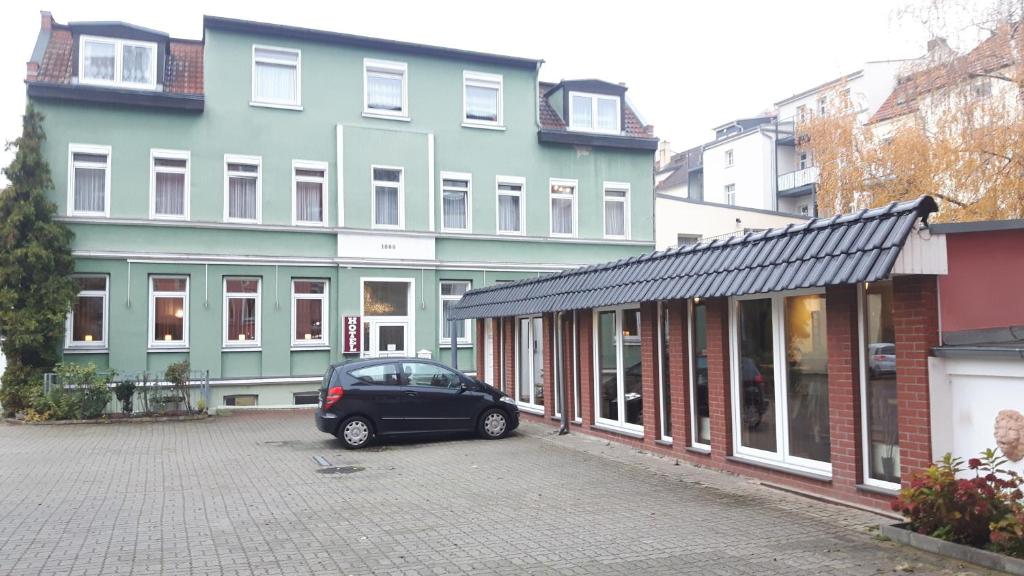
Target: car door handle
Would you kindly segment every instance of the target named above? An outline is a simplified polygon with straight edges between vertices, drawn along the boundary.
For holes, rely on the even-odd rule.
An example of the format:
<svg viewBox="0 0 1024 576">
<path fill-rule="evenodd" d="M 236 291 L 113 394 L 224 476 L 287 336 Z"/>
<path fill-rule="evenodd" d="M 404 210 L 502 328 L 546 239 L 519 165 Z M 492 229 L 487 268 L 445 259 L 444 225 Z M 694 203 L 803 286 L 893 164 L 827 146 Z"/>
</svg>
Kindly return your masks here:
<svg viewBox="0 0 1024 576">
<path fill-rule="evenodd" d="M 405 395 L 409 397 L 415 397 L 417 396 L 417 392 L 412 391 L 409 391 L 405 392 Z"/>
</svg>

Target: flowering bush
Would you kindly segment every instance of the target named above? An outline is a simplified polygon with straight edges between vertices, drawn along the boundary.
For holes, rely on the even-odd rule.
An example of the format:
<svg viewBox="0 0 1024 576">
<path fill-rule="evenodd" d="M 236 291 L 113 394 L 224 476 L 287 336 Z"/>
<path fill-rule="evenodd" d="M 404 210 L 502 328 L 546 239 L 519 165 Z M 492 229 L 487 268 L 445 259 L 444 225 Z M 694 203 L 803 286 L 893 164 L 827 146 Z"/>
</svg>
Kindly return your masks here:
<svg viewBox="0 0 1024 576">
<path fill-rule="evenodd" d="M 988 449 L 978 458 L 969 459 L 965 468 L 963 460 L 946 454 L 942 461 L 914 475 L 909 486 L 901 490 L 899 498 L 892 505 L 893 509 L 903 514 L 909 520 L 909 528 L 921 533 L 953 542 L 979 547 L 987 547 L 1012 555 L 1024 556 L 1024 507 L 1022 491 L 1024 480 L 1017 472 L 1000 468 L 1006 463 L 1006 459 L 998 456 L 994 450 Z M 968 470 L 974 470 L 974 478 L 957 478 L 959 474 Z"/>
</svg>

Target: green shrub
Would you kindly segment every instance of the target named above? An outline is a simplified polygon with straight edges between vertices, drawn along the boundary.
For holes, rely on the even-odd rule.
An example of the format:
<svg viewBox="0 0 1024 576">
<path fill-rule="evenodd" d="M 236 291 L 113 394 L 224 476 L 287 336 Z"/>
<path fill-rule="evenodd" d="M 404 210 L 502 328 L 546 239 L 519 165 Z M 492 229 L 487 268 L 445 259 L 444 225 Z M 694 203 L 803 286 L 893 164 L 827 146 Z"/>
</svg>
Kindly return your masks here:
<svg viewBox="0 0 1024 576">
<path fill-rule="evenodd" d="M 126 379 L 117 383 L 114 389 L 115 396 L 121 404 L 122 412 L 130 416 L 133 412 L 133 403 L 136 387 L 136 383 L 132 380 Z"/>
<path fill-rule="evenodd" d="M 38 413 L 49 413 L 52 418 L 60 420 L 71 419 L 88 419 L 97 418 L 103 414 L 111 398 L 108 378 L 98 374 L 95 364 L 82 365 L 70 363 L 59 363 L 55 369 L 59 385 L 43 398 L 41 394 L 33 401 L 33 409 Z"/>
<path fill-rule="evenodd" d="M 165 371 L 165 377 L 167 381 L 173 384 L 176 395 L 181 398 L 188 414 L 192 413 L 189 397 L 188 385 L 190 373 L 190 365 L 188 361 L 184 361 L 170 364 Z"/>
</svg>

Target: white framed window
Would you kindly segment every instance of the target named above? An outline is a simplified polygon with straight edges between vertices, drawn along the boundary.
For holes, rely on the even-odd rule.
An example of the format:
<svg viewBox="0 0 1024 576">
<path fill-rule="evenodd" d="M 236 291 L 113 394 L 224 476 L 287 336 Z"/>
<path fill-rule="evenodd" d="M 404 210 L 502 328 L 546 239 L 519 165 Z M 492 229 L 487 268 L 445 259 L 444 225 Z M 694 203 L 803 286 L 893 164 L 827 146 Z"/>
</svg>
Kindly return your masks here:
<svg viewBox="0 0 1024 576">
<path fill-rule="evenodd" d="M 189 296 L 188 292 L 189 284 L 189 276 L 160 276 L 149 277 L 149 315 L 150 319 L 149 342 L 149 349 L 180 349 L 187 348 L 189 344 Z"/>
<path fill-rule="evenodd" d="M 516 318 L 516 332 L 515 353 L 516 357 L 515 372 L 515 396 L 517 403 L 527 411 L 543 414 L 545 401 L 544 383 L 545 373 L 543 368 L 544 348 L 546 344 L 543 329 L 543 319 L 538 316 Z"/>
<path fill-rule="evenodd" d="M 858 286 L 860 359 L 860 403 L 864 484 L 899 491 L 901 482 L 899 416 L 896 365 L 900 351 L 896 345 L 896 330 L 893 312 L 893 284 L 891 279 Z"/>
<path fill-rule="evenodd" d="M 301 109 L 301 50 L 253 44 L 252 49 L 252 82 L 251 105 L 267 106 L 294 109 Z"/>
<path fill-rule="evenodd" d="M 523 211 L 524 203 L 525 177 L 496 176 L 497 200 L 497 234 L 505 234 L 520 235 L 524 233 Z"/>
<path fill-rule="evenodd" d="M 294 225 L 327 226 L 326 210 L 327 202 L 327 182 L 328 166 L 326 162 L 314 161 L 292 160 L 292 221 Z"/>
<path fill-rule="evenodd" d="M 408 104 L 408 67 L 406 63 L 371 59 L 364 59 L 364 115 L 378 117 L 408 120 L 409 115 Z"/>
<path fill-rule="evenodd" d="M 68 216 L 94 216 L 110 217 L 111 170 L 111 162 L 112 150 L 110 146 L 79 144 L 70 144 L 69 148 L 68 173 Z"/>
<path fill-rule="evenodd" d="M 798 470 L 825 476 L 831 475 L 831 464 L 828 398 L 826 301 L 824 291 L 811 289 L 767 296 L 761 295 L 732 298 L 730 345 L 733 433 L 735 455 L 751 460 L 788 466 Z"/>
<path fill-rule="evenodd" d="M 104 85 L 151 90 L 157 88 L 157 43 L 82 35 L 80 41 L 78 67 L 78 79 L 80 84 Z"/>
<path fill-rule="evenodd" d="M 79 289 L 66 322 L 66 330 L 65 347 L 70 350 L 103 350 L 107 349 L 108 333 L 108 277 L 104 275 L 75 275 L 73 279 Z"/>
<path fill-rule="evenodd" d="M 799 157 L 798 168 L 801 170 L 808 168 L 811 164 L 808 152 L 800 152 Z"/>
<path fill-rule="evenodd" d="M 735 184 L 726 184 L 724 188 L 725 203 L 729 205 L 736 205 L 736 188 Z"/>
<path fill-rule="evenodd" d="M 658 314 L 659 322 L 658 326 L 659 346 L 658 350 L 659 400 L 660 439 L 667 442 L 673 442 L 672 411 L 671 362 L 679 362 L 678 358 L 673 359 L 671 352 L 671 327 L 672 321 L 671 309 L 663 302 L 658 302 Z"/>
<path fill-rule="evenodd" d="M 643 389 L 642 384 L 643 368 L 641 359 L 640 308 L 629 307 L 625 308 L 606 308 L 594 310 L 594 381 L 595 417 L 598 424 L 633 433 L 643 433 Z"/>
<path fill-rule="evenodd" d="M 621 99 L 617 96 L 603 95 L 579 92 L 569 92 L 569 130 L 576 130 L 612 134 L 617 134 L 621 132 Z"/>
<path fill-rule="evenodd" d="M 699 297 L 688 301 L 688 331 L 690 378 L 690 410 L 691 446 L 706 450 L 711 450 L 710 413 L 708 379 L 706 305 Z"/>
<path fill-rule="evenodd" d="M 729 149 L 724 152 L 724 163 L 725 167 L 730 167 L 734 166 L 734 149 Z"/>
<path fill-rule="evenodd" d="M 471 231 L 471 199 L 472 175 L 467 173 L 441 172 L 442 185 L 441 189 L 442 199 L 442 222 L 441 229 L 445 231 L 466 232 Z"/>
<path fill-rule="evenodd" d="M 503 123 L 503 76 L 471 71 L 463 71 L 463 124 L 472 127 L 501 127 Z"/>
<path fill-rule="evenodd" d="M 312 347 L 317 348 L 329 347 L 328 309 L 328 281 L 316 279 L 296 279 L 292 281 L 291 347 L 296 348 Z"/>
<path fill-rule="evenodd" d="M 577 233 L 577 196 L 578 184 L 577 180 L 557 179 L 550 179 L 550 230 L 552 236 L 569 237 L 575 237 Z"/>
<path fill-rule="evenodd" d="M 629 183 L 613 182 L 604 182 L 604 237 L 612 239 L 626 239 L 630 236 L 629 207 L 629 197 L 630 187 Z"/>
<path fill-rule="evenodd" d="M 259 349 L 261 340 L 261 279 L 257 277 L 224 277 L 224 325 L 223 347 L 228 348 Z"/>
<path fill-rule="evenodd" d="M 471 281 L 462 281 L 442 280 L 440 284 L 441 322 L 441 346 L 451 346 L 451 324 L 448 320 L 448 312 L 451 304 L 460 300 L 463 294 L 471 289 Z M 472 339 L 471 320 L 467 319 L 456 323 L 456 345 L 471 345 Z"/>
<path fill-rule="evenodd" d="M 828 101 L 827 96 L 822 96 L 817 99 L 817 112 L 819 116 L 825 116 L 828 111 Z"/>
<path fill-rule="evenodd" d="M 224 159 L 225 164 L 224 187 L 224 220 L 228 222 L 257 223 L 261 222 L 261 157 L 225 154 Z"/>
<path fill-rule="evenodd" d="M 150 149 L 150 219 L 160 219 L 189 220 L 190 196 L 190 151 Z"/>
<path fill-rule="evenodd" d="M 372 192 L 372 216 L 373 228 L 400 229 L 404 227 L 404 196 L 403 183 L 404 169 L 400 167 L 384 166 L 371 166 Z"/>
</svg>

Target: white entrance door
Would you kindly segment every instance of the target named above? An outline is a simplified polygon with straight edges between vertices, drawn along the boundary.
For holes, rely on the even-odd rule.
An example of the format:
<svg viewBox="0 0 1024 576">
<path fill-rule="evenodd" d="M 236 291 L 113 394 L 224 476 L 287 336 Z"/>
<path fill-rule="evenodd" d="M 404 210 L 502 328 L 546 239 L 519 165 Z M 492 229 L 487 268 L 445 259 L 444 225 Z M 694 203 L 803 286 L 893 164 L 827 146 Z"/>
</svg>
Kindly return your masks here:
<svg viewBox="0 0 1024 576">
<path fill-rule="evenodd" d="M 409 324 L 405 322 L 394 322 L 372 321 L 370 327 L 370 357 L 388 357 L 409 356 Z"/>
<path fill-rule="evenodd" d="M 484 381 L 489 384 L 494 385 L 493 356 L 493 323 L 491 319 L 486 319 L 484 323 L 485 328 L 484 339 Z"/>
</svg>

